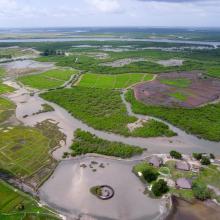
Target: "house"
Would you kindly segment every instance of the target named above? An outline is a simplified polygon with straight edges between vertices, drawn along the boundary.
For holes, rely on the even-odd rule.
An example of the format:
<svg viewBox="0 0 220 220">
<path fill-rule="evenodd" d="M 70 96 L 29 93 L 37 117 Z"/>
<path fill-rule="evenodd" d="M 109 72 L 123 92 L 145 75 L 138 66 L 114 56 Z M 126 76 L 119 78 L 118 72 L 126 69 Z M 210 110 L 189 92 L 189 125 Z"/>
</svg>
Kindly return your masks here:
<svg viewBox="0 0 220 220">
<path fill-rule="evenodd" d="M 176 187 L 180 189 L 192 189 L 192 180 L 190 179 L 184 178 L 180 178 L 176 180 Z"/>
<path fill-rule="evenodd" d="M 162 165 L 163 165 L 163 160 L 157 156 L 152 156 L 149 161 L 149 164 L 155 167 L 159 167 L 158 168 Z"/>
<path fill-rule="evenodd" d="M 183 161 L 177 161 L 175 166 L 177 170 L 178 169 L 184 171 L 189 171 L 190 170 L 190 166 L 187 162 Z"/>
</svg>

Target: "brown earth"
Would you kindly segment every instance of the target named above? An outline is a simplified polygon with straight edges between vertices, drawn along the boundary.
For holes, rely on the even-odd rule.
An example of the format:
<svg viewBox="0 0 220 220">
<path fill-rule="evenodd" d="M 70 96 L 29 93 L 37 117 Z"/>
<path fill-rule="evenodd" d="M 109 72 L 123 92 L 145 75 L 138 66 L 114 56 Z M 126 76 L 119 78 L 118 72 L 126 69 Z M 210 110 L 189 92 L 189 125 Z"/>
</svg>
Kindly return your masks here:
<svg viewBox="0 0 220 220">
<path fill-rule="evenodd" d="M 205 76 L 198 72 L 183 72 L 179 73 L 173 72 L 175 73 L 163 73 L 158 76 L 154 81 L 141 83 L 134 87 L 134 91 L 136 99 L 146 104 L 157 105 L 157 106 L 180 107 L 192 108 L 201 106 L 208 103 L 216 101 L 220 99 L 220 80 L 212 78 Z M 161 82 L 163 79 L 170 80 L 183 79 L 187 79 L 192 82 L 185 88 L 172 85 L 168 85 Z M 171 94 L 177 94 L 175 93 L 184 94 L 185 98 L 184 100 L 180 100 L 177 98 L 171 96 Z"/>
</svg>

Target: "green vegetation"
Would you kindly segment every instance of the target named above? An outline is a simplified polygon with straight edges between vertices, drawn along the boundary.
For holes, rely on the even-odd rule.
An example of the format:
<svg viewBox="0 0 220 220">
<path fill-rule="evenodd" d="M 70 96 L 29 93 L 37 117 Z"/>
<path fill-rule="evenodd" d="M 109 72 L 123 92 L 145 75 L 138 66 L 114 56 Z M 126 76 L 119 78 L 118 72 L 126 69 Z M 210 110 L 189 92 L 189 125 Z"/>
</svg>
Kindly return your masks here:
<svg viewBox="0 0 220 220">
<path fill-rule="evenodd" d="M 0 124 L 4 122 L 9 118 L 11 117 L 14 112 L 15 108 L 15 105 L 10 101 L 6 99 L 0 97 Z"/>
<path fill-rule="evenodd" d="M 183 102 L 186 101 L 188 96 L 185 94 L 181 92 L 177 92 L 169 94 L 172 98 L 173 97 L 178 100 Z"/>
<path fill-rule="evenodd" d="M 101 196 L 102 196 L 102 191 L 100 186 L 95 186 L 90 188 L 90 192 L 94 195 L 98 197 Z"/>
<path fill-rule="evenodd" d="M 81 86 L 85 87 L 100 88 L 110 88 L 114 89 L 121 88 L 125 88 L 130 86 L 139 82 L 152 80 L 153 79 L 153 75 L 140 73 L 131 73 L 114 75 L 94 74 L 89 73 L 84 75 L 83 76 L 81 80 L 78 85 Z"/>
<path fill-rule="evenodd" d="M 162 79 L 159 81 L 163 84 L 164 84 L 177 87 L 180 88 L 185 88 L 189 87 L 189 86 L 191 82 L 189 79 L 184 78 L 180 78 L 178 79 Z"/>
<path fill-rule="evenodd" d="M 152 166 L 146 162 L 142 162 L 138 164 L 136 164 L 133 168 L 133 172 L 142 179 L 142 181 L 150 183 L 156 180 L 159 175 L 158 170 L 158 169 Z M 139 176 L 139 173 L 143 174 L 141 175 L 143 176 Z"/>
<path fill-rule="evenodd" d="M 201 160 L 202 158 L 202 153 L 195 153 L 195 151 L 192 155 L 194 159 L 195 158 L 197 160 Z"/>
<path fill-rule="evenodd" d="M 202 165 L 210 165 L 211 163 L 209 158 L 207 157 L 202 157 L 201 162 Z"/>
<path fill-rule="evenodd" d="M 14 90 L 15 89 L 11 87 L 2 83 L 2 78 L 5 74 L 5 70 L 2 68 L 0 68 L 0 95 L 7 93 L 13 92 Z"/>
<path fill-rule="evenodd" d="M 179 127 L 189 133 L 194 134 L 202 138 L 214 141 L 220 141 L 220 104 L 211 104 L 201 107 L 193 109 L 179 108 L 173 108 L 156 106 L 146 105 L 137 101 L 134 96 L 133 91 L 130 90 L 126 95 L 126 99 L 132 104 L 132 108 L 133 112 L 139 114 L 148 115 L 160 118 L 167 121 L 176 126 Z"/>
<path fill-rule="evenodd" d="M 35 113 L 33 113 L 33 115 L 42 114 L 40 113 L 50 112 L 54 111 L 54 108 L 48 104 L 46 103 L 45 103 L 41 105 L 42 109 Z"/>
<path fill-rule="evenodd" d="M 1 197 L 0 204 L 0 219 L 12 219 L 19 220 L 32 219 L 41 220 L 54 219 L 59 219 L 56 215 L 49 210 L 50 209 L 39 207 L 39 206 L 35 200 L 28 195 L 12 187 L 1 180 L 0 181 L 0 199 Z"/>
<path fill-rule="evenodd" d="M 170 155 L 172 158 L 179 159 L 179 160 L 182 159 L 182 154 L 178 152 L 173 150 L 174 151 L 170 151 Z"/>
<path fill-rule="evenodd" d="M 19 77 L 18 80 L 24 84 L 24 85 L 38 89 L 47 89 L 56 88 L 61 86 L 68 80 L 69 80 L 72 75 L 76 74 L 77 71 L 75 70 L 69 69 L 65 70 L 61 69 L 53 69 L 55 70 L 50 70 L 46 72 L 38 74 Z"/>
<path fill-rule="evenodd" d="M 0 95 L 3 94 L 12 92 L 15 90 L 13 88 L 7 85 L 5 85 L 0 82 Z"/>
<path fill-rule="evenodd" d="M 161 122 L 151 119 L 144 123 L 143 122 L 143 126 L 132 131 L 131 135 L 133 136 L 140 137 L 163 137 L 161 136 L 171 137 L 176 135 L 176 133 L 169 129 L 169 126 Z"/>
<path fill-rule="evenodd" d="M 207 185 L 211 185 L 219 189 L 220 189 L 220 172 L 217 166 L 211 165 L 210 165 L 205 168 L 201 168 L 200 174 L 197 179 L 197 182 L 201 183 L 205 183 Z"/>
<path fill-rule="evenodd" d="M 145 123 L 143 127 L 137 129 L 132 132 L 130 132 L 127 126 L 129 123 L 133 123 L 138 119 L 134 117 L 128 116 L 125 105 L 123 104 L 120 96 L 120 92 L 108 89 L 91 88 L 81 87 L 72 87 L 74 88 L 47 92 L 40 96 L 45 99 L 55 103 L 63 107 L 73 114 L 74 117 L 78 118 L 90 126 L 94 128 L 99 130 L 103 130 L 111 132 L 120 134 L 126 136 L 144 137 L 167 136 L 171 136 L 175 135 L 167 126 L 160 122 L 150 121 L 149 123 Z"/>
<path fill-rule="evenodd" d="M 38 187 L 44 180 L 52 172 L 56 165 L 56 161 L 51 157 L 49 151 L 58 146 L 59 146 L 59 142 L 63 139 L 62 133 L 58 130 L 57 126 L 46 121 L 37 125 L 37 128 L 23 127 L 6 127 L 0 131 L 0 168 L 6 171 L 19 178 L 23 178 L 32 183 L 34 182 L 35 187 Z M 44 172 L 41 171 L 45 168 Z"/>
<path fill-rule="evenodd" d="M 153 183 L 152 190 L 153 194 L 157 197 L 160 197 L 161 196 L 169 191 L 169 187 L 167 186 L 167 182 L 162 179 L 159 179 L 157 182 Z"/>
<path fill-rule="evenodd" d="M 202 183 L 195 182 L 192 187 L 193 193 L 195 197 L 196 198 L 203 201 L 207 199 L 210 199 L 211 197 L 211 193 L 210 191 L 204 183 Z"/>
<path fill-rule="evenodd" d="M 192 201 L 195 197 L 193 191 L 190 189 L 182 189 L 170 188 L 170 192 L 171 194 L 184 199 L 187 201 Z"/>
<path fill-rule="evenodd" d="M 141 148 L 124 144 L 119 142 L 112 142 L 98 138 L 97 136 L 91 134 L 91 133 L 83 131 L 79 129 L 78 130 L 77 129 L 74 136 L 75 136 L 72 147 L 71 146 L 72 152 L 73 150 L 72 155 L 80 155 L 90 153 L 95 153 L 105 155 L 118 157 L 125 158 L 131 157 L 137 154 L 140 154 L 144 151 Z"/>
<path fill-rule="evenodd" d="M 170 176 L 170 171 L 168 167 L 162 167 L 159 169 L 159 173 L 162 175 L 166 176 Z"/>
</svg>

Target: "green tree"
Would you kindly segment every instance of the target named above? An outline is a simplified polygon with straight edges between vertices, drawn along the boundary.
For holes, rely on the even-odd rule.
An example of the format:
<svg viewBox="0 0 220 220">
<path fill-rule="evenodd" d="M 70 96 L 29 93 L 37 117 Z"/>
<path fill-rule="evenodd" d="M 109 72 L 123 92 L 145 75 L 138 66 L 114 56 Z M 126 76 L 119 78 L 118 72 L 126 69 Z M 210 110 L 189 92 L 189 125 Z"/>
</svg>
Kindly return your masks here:
<svg viewBox="0 0 220 220">
<path fill-rule="evenodd" d="M 149 183 L 156 180 L 159 175 L 159 173 L 153 168 L 148 168 L 146 169 L 142 172 L 142 173 L 145 180 Z"/>
<path fill-rule="evenodd" d="M 209 158 L 207 157 L 202 157 L 201 162 L 202 165 L 210 165 L 211 163 Z"/>
<path fill-rule="evenodd" d="M 182 154 L 176 151 L 170 151 L 170 156 L 176 159 L 182 159 Z"/>
<path fill-rule="evenodd" d="M 200 153 L 193 153 L 193 157 L 197 160 L 201 160 L 202 158 L 202 154 Z"/>
<path fill-rule="evenodd" d="M 169 187 L 167 186 L 167 182 L 162 179 L 159 180 L 153 184 L 152 189 L 153 194 L 158 197 L 161 196 L 169 191 Z"/>
</svg>

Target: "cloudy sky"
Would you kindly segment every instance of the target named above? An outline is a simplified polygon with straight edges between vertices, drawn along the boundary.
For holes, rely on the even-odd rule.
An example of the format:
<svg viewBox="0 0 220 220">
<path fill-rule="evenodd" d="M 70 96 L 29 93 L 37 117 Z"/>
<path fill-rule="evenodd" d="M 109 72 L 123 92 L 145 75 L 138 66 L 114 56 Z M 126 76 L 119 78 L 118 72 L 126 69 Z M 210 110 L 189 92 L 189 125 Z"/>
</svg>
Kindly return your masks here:
<svg viewBox="0 0 220 220">
<path fill-rule="evenodd" d="M 28 27 L 69 26 L 73 27 L 76 26 L 182 26 L 215 27 L 220 27 L 220 0 L 0 0 L 0 27 Z"/>
</svg>

